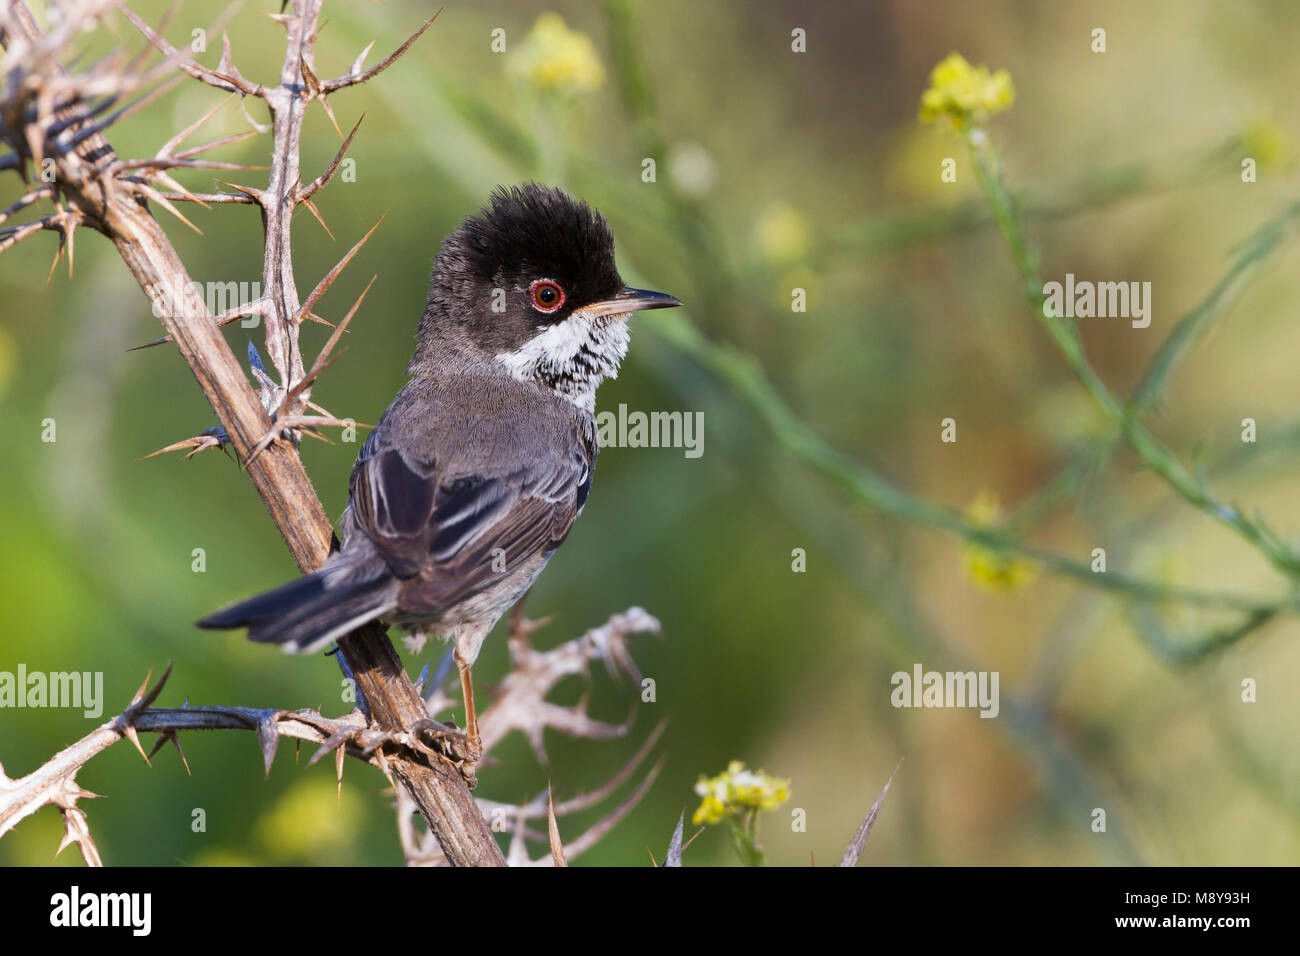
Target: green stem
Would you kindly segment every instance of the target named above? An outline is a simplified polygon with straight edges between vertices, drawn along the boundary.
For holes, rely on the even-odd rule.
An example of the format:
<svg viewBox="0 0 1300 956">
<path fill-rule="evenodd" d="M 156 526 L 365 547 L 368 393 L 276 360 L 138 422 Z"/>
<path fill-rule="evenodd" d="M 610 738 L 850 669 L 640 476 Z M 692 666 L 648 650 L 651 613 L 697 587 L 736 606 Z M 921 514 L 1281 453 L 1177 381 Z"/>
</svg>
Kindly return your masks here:
<svg viewBox="0 0 1300 956">
<path fill-rule="evenodd" d="M 735 851 L 743 866 L 764 866 L 764 855 L 757 842 L 757 809 L 749 809 L 742 818 L 730 813 L 726 818 Z"/>
<path fill-rule="evenodd" d="M 999 529 L 973 524 L 955 512 L 913 496 L 826 443 L 790 410 L 752 357 L 708 340 L 691 322 L 682 309 L 647 314 L 641 323 L 669 344 L 700 362 L 763 421 L 782 450 L 834 483 L 855 500 L 912 523 L 951 533 L 992 550 L 1014 553 L 1034 561 L 1053 571 L 1093 586 L 1152 601 L 1175 600 L 1192 606 L 1217 607 L 1248 611 L 1274 610 L 1300 612 L 1300 596 L 1260 597 L 1221 591 L 1178 588 L 1115 571 L 1095 573 L 1090 563 L 1026 543 Z"/>
<path fill-rule="evenodd" d="M 966 134 L 974 167 L 1020 276 L 1024 295 L 1035 314 L 1064 357 L 1071 371 L 1145 464 L 1191 504 L 1234 530 L 1264 555 L 1278 569 L 1290 576 L 1300 576 L 1300 559 L 1261 521 L 1248 519 L 1239 509 L 1216 500 L 1207 487 L 1190 474 L 1169 450 L 1134 418 L 1133 410 L 1111 394 L 1088 361 L 1076 326 L 1048 313 L 1044 306 L 1046 299 L 1036 260 L 1030 251 L 1016 214 L 1014 201 L 1002 175 L 999 156 L 982 129 L 970 129 Z"/>
</svg>

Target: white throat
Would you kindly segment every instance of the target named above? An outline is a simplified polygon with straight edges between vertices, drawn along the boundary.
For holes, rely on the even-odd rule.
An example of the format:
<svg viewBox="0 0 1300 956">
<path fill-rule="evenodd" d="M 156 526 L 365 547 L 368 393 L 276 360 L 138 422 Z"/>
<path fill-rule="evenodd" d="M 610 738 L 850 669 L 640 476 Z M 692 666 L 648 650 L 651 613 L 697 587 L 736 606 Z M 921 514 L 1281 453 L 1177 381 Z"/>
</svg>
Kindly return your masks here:
<svg viewBox="0 0 1300 956">
<path fill-rule="evenodd" d="M 625 357 L 629 343 L 628 314 L 593 316 L 577 310 L 561 323 L 546 327 L 515 352 L 498 354 L 494 357 L 520 380 L 540 384 L 589 413 L 594 413 L 595 391 L 603 378 L 616 378 L 620 361 Z"/>
</svg>

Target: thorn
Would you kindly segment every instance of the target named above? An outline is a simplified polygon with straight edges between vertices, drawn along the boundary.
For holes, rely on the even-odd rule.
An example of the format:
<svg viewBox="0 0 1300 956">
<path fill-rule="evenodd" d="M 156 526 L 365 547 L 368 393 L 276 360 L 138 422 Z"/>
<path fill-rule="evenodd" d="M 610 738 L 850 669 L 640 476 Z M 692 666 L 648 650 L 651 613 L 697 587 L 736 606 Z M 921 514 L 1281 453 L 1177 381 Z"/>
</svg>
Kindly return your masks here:
<svg viewBox="0 0 1300 956">
<path fill-rule="evenodd" d="M 226 105 L 236 98 L 237 94 L 233 93 L 220 101 L 210 110 L 189 126 L 185 128 L 165 143 L 156 153 L 156 158 L 164 158 L 172 155 L 172 151 L 210 119 Z"/>
<path fill-rule="evenodd" d="M 345 747 L 340 746 L 335 752 L 337 786 L 336 801 L 338 806 L 341 806 L 341 793 L 343 778 L 343 771 L 346 754 Z"/>
<path fill-rule="evenodd" d="M 375 427 L 369 424 L 315 416 L 286 416 L 276 420 L 271 428 L 251 449 L 241 465 L 241 469 L 245 469 L 285 431 L 323 426 L 347 427 L 351 426 L 369 428 Z"/>
<path fill-rule="evenodd" d="M 68 798 L 72 802 L 81 799 L 97 799 L 102 798 L 102 795 L 89 791 L 72 781 L 69 781 L 64 784 L 64 790 Z"/>
<path fill-rule="evenodd" d="M 327 94 L 342 88 L 367 81 L 386 69 L 410 48 L 438 17 L 443 10 L 439 10 L 425 22 L 418 30 L 390 55 L 375 66 L 364 72 L 354 72 L 359 68 L 356 63 L 348 73 L 323 83 L 322 88 Z"/>
<path fill-rule="evenodd" d="M 156 755 L 159 750 L 165 745 L 170 734 L 170 732 L 166 732 L 160 734 L 154 745 L 149 752 L 149 759 Z"/>
<path fill-rule="evenodd" d="M 251 116 L 248 111 L 246 101 L 241 98 L 240 103 L 241 112 L 246 120 L 256 133 L 263 134 L 270 132 L 273 128 L 273 123 L 260 123 Z"/>
<path fill-rule="evenodd" d="M 127 727 L 130 731 L 130 722 L 143 710 L 152 706 L 159 696 L 166 684 L 166 680 L 172 676 L 172 661 L 167 661 L 166 668 L 158 682 L 154 685 L 152 691 L 148 690 L 149 680 L 153 674 L 152 669 L 144 677 L 144 682 L 136 692 L 127 708 L 123 710 L 121 719 L 126 719 Z M 136 740 L 135 748 L 139 748 L 139 741 Z M 143 761 L 148 763 L 148 756 Z"/>
<path fill-rule="evenodd" d="M 146 159 L 120 160 L 113 165 L 114 171 L 136 169 L 147 175 L 154 170 L 177 169 L 189 169 L 235 171 L 251 171 L 264 170 L 269 167 L 253 164 L 247 164 L 210 160 L 202 160 L 177 157 L 157 157 Z"/>
<path fill-rule="evenodd" d="M 265 775 L 269 777 L 273 761 L 278 747 L 279 737 L 277 721 L 278 712 L 273 712 L 259 721 L 256 729 L 258 741 L 264 757 Z"/>
<path fill-rule="evenodd" d="M 664 866 L 669 867 L 681 867 L 683 848 L 682 844 L 684 823 L 684 808 L 679 816 L 679 820 L 673 833 Z"/>
<path fill-rule="evenodd" d="M 143 749 L 137 732 L 134 726 L 128 723 L 123 729 L 125 736 L 131 741 L 147 764 L 151 766 L 151 762 L 149 757 Z"/>
<path fill-rule="evenodd" d="M 75 246 L 75 233 L 80 219 L 80 215 L 76 213 L 70 213 L 65 226 L 65 231 L 67 243 L 68 273 L 69 279 L 73 277 L 74 256 Z"/>
<path fill-rule="evenodd" d="M 222 50 L 217 69 L 222 73 L 231 74 L 229 73 L 237 72 L 233 64 L 231 45 L 227 31 L 222 31 Z"/>
<path fill-rule="evenodd" d="M 553 861 L 557 867 L 567 867 L 563 846 L 559 834 L 550 782 L 548 780 L 548 833 Z"/>
<path fill-rule="evenodd" d="M 365 113 L 361 113 L 361 117 L 338 149 L 328 166 L 325 166 L 325 172 L 316 177 L 307 188 L 298 194 L 298 200 L 306 199 L 327 183 L 333 178 L 334 174 L 351 144 L 357 130 L 361 129 L 361 122 L 365 117 Z"/>
<path fill-rule="evenodd" d="M 46 284 L 49 284 L 52 280 L 55 270 L 62 258 L 65 245 L 65 240 L 61 232 L 59 240 L 59 243 L 47 274 Z"/>
<path fill-rule="evenodd" d="M 157 32 L 162 35 L 170 25 L 179 9 L 181 0 L 175 0 L 163 14 L 157 27 Z M 149 46 L 144 46 L 140 51 L 130 62 L 127 67 L 127 73 L 134 73 L 140 70 L 149 57 Z"/>
<path fill-rule="evenodd" d="M 200 452 L 213 447 L 224 448 L 230 443 L 223 427 L 218 425 L 210 428 L 196 436 L 177 442 L 137 459 L 143 461 L 162 454 L 187 448 L 193 449 L 185 456 L 188 460 Z"/>
<path fill-rule="evenodd" d="M 334 113 L 328 102 L 327 96 L 321 92 L 316 98 L 321 105 L 337 134 L 340 139 L 344 139 L 340 128 Z"/>
<path fill-rule="evenodd" d="M 854 867 L 857 863 L 876 818 L 893 781 L 903 761 L 901 757 L 898 763 L 878 796 L 859 826 L 853 838 L 846 848 L 839 864 L 840 867 Z"/>
<path fill-rule="evenodd" d="M 333 241 L 335 238 L 332 232 L 326 224 L 315 205 L 309 198 L 302 198 L 298 201 L 307 208 Z"/>
<path fill-rule="evenodd" d="M 147 183 L 139 180 L 131 182 L 134 189 L 157 201 L 164 208 L 197 233 L 203 236 L 203 232 L 178 210 L 169 200 Z"/>
<path fill-rule="evenodd" d="M 372 40 L 362 51 L 359 56 L 355 59 L 347 75 L 360 75 L 366 59 L 375 45 L 376 40 Z"/>
<path fill-rule="evenodd" d="M 321 82 L 315 74 L 305 56 L 300 56 L 300 69 L 306 87 L 308 91 L 308 99 L 315 99 L 319 101 L 340 139 L 342 139 L 343 135 L 331 107 L 329 106 L 326 93 L 323 89 Z"/>
<path fill-rule="evenodd" d="M 260 205 L 263 197 L 263 191 L 252 187 L 248 187 L 238 184 L 218 179 L 213 180 L 230 187 L 249 197 Z"/>
<path fill-rule="evenodd" d="M 304 436 L 321 441 L 332 446 L 336 444 L 336 443 L 324 435 L 310 429 L 304 429 L 302 433 Z"/>
<path fill-rule="evenodd" d="M 309 760 L 307 766 L 312 766 L 327 753 L 343 748 L 351 736 L 353 731 L 345 730 L 339 730 L 331 734 L 319 747 Z"/>
<path fill-rule="evenodd" d="M 175 158 L 180 159 L 188 158 L 219 147 L 248 139 L 259 134 L 257 130 L 247 130 L 242 132 L 223 137 L 204 144 L 188 148 L 175 154 Z"/>
<path fill-rule="evenodd" d="M 220 328 L 246 316 L 256 314 L 263 314 L 262 310 L 269 301 L 265 296 L 251 302 L 234 306 L 215 317 L 215 324 Z M 126 351 L 133 351 L 152 347 L 172 341 L 172 336 L 169 334 L 138 346 L 131 347 Z"/>
<path fill-rule="evenodd" d="M 144 681 L 133 696 L 128 709 L 133 709 L 143 701 L 152 675 L 152 669 L 149 670 Z"/>
<path fill-rule="evenodd" d="M 237 90 L 246 95 L 262 96 L 262 87 L 247 82 L 242 77 L 227 75 L 209 69 L 185 57 L 125 5 L 118 5 L 121 11 L 153 46 L 165 55 L 168 61 L 192 77 L 210 85 L 229 91 Z"/>
<path fill-rule="evenodd" d="M 293 319 L 293 324 L 298 325 L 351 260 L 367 241 L 383 221 L 386 215 L 386 211 L 370 229 L 320 281 L 310 294 Z"/>
<path fill-rule="evenodd" d="M 165 185 L 181 200 L 194 202 L 206 209 L 210 208 L 210 204 L 191 192 L 168 173 L 160 169 L 154 172 L 153 178 Z"/>
<path fill-rule="evenodd" d="M 152 758 L 169 741 L 176 747 L 188 776 L 192 776 L 191 770 L 185 755 L 179 741 L 177 731 L 173 730 L 160 735 L 157 742 L 148 755 Z"/>
<path fill-rule="evenodd" d="M 335 359 L 329 356 L 354 316 L 377 277 L 375 274 L 370 280 L 341 322 L 336 326 L 307 374 L 287 392 L 281 407 L 287 409 L 296 398 L 303 393 Z"/>
<path fill-rule="evenodd" d="M 255 200 L 247 196 L 227 193 L 205 193 L 201 194 L 191 193 L 173 193 L 163 193 L 165 198 L 175 201 L 193 201 L 205 206 L 213 204 L 255 204 Z"/>
<path fill-rule="evenodd" d="M 705 828 L 701 826 L 682 847 L 683 852 L 704 832 Z"/>
</svg>

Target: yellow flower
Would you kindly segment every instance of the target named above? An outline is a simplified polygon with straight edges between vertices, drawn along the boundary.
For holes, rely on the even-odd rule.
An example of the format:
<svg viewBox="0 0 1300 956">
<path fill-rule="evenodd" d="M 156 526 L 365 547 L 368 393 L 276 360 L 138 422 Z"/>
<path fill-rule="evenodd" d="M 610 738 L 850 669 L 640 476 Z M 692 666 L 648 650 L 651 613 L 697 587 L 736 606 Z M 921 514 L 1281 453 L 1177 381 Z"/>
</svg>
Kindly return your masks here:
<svg viewBox="0 0 1300 956">
<path fill-rule="evenodd" d="M 604 69 L 591 39 L 580 31 L 570 30 L 558 14 L 546 13 L 539 16 L 516 57 L 511 58 L 511 69 L 539 89 L 569 95 L 594 91 L 603 84 L 605 76 Z"/>
<path fill-rule="evenodd" d="M 755 225 L 754 240 L 759 252 L 765 259 L 775 262 L 793 262 L 801 260 L 807 255 L 810 245 L 810 229 L 807 219 L 800 211 L 785 203 L 771 203 L 766 206 Z"/>
<path fill-rule="evenodd" d="M 742 761 L 731 761 L 726 771 L 712 778 L 701 775 L 694 791 L 703 799 L 693 818 L 695 824 L 715 824 L 724 820 L 728 814 L 740 815 L 750 810 L 773 810 L 789 798 L 790 780 L 770 776 L 763 771 L 748 771 Z"/>
<path fill-rule="evenodd" d="M 1242 148 L 1245 155 L 1255 159 L 1260 167 L 1285 167 L 1290 165 L 1294 157 L 1292 146 L 1286 132 L 1271 116 L 1260 115 L 1253 118 L 1246 127 L 1242 135 Z"/>
<path fill-rule="evenodd" d="M 964 564 L 967 575 L 976 583 L 991 590 L 1007 592 L 1025 587 L 1034 580 L 1036 568 L 1030 562 L 1006 553 L 994 551 L 973 542 L 967 544 L 964 551 Z M 1001 511 L 997 496 L 983 491 L 966 510 L 966 517 L 972 524 L 983 527 L 993 527 L 999 522 Z"/>
<path fill-rule="evenodd" d="M 954 52 L 938 64 L 931 73 L 930 86 L 922 95 L 919 119 L 922 123 L 930 123 L 945 117 L 959 131 L 969 124 L 980 125 L 992 115 L 1007 109 L 1014 103 L 1015 93 L 1009 72 L 1003 68 L 991 73 L 986 66 L 973 67 L 959 54 Z"/>
</svg>

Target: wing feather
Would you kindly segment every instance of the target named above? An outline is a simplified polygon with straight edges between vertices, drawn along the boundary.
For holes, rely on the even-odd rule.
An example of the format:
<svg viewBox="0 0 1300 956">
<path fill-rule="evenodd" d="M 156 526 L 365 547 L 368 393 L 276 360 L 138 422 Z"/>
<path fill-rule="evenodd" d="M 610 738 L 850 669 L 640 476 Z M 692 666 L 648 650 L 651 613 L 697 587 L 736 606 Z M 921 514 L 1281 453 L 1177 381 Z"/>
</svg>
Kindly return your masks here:
<svg viewBox="0 0 1300 956">
<path fill-rule="evenodd" d="M 399 609 L 411 615 L 432 615 L 502 580 L 502 566 L 507 574 L 532 557 L 549 554 L 562 543 L 584 502 L 590 486 L 595 447 L 576 434 L 575 451 L 564 458 L 541 460 L 491 474 L 439 475 L 433 464 L 411 463 L 397 448 L 367 447 L 354 468 L 350 484 L 353 519 L 395 576 L 407 581 L 399 595 Z"/>
</svg>

